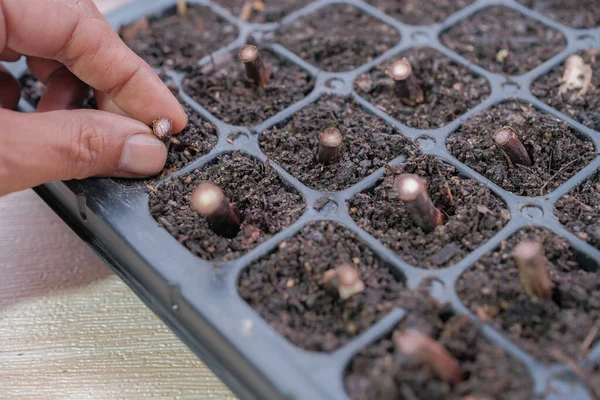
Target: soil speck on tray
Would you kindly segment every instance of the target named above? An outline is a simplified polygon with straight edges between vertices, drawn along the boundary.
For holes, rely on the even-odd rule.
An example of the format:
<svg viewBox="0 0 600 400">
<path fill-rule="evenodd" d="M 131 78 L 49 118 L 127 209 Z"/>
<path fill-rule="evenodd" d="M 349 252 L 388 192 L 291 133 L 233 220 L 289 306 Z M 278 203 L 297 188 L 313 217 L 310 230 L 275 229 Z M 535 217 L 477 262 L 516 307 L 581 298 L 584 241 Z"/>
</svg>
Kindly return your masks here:
<svg viewBox="0 0 600 400">
<path fill-rule="evenodd" d="M 393 168 L 395 174 L 390 174 L 375 187 L 357 195 L 348 202 L 349 214 L 361 227 L 374 236 L 406 262 L 414 266 L 429 269 L 438 269 L 454 265 L 465 256 L 495 235 L 510 220 L 510 214 L 502 202 L 485 186 L 459 175 L 455 168 L 438 160 L 435 157 L 413 153 L 405 163 Z M 404 173 L 416 174 L 428 182 L 428 193 L 434 205 L 442 211 L 445 224 L 435 228 L 432 232 L 425 234 L 422 229 L 414 224 L 404 204 L 398 200 L 393 184 L 395 176 Z"/>
<path fill-rule="evenodd" d="M 271 237 L 297 220 L 306 208 L 301 194 L 287 190 L 274 170 L 247 155 L 235 152 L 218 157 L 216 161 L 185 176 L 177 177 L 159 186 L 157 191 L 150 193 L 149 205 L 151 213 L 161 226 L 171 233 L 176 239 L 196 255 L 206 260 L 225 261 L 237 258 Z M 190 194 L 201 182 L 212 182 L 219 185 L 231 202 L 235 204 L 241 215 L 242 223 L 239 232 L 236 237 L 229 239 L 218 235 L 212 231 L 207 220 L 194 211 L 190 203 Z"/>
<path fill-rule="evenodd" d="M 162 66 L 183 71 L 190 71 L 199 60 L 233 41 L 238 36 L 237 28 L 216 15 L 207 7 L 192 5 L 188 5 L 186 14 L 182 16 L 177 14 L 176 7 L 171 7 L 163 13 L 155 15 L 142 19 L 122 28 L 120 34 L 126 44 L 152 66 L 157 68 Z"/>
<path fill-rule="evenodd" d="M 574 175 L 596 156 L 593 143 L 578 138 L 570 126 L 550 115 L 540 112 L 532 106 L 515 101 L 511 101 L 496 106 L 472 117 L 463 124 L 457 132 L 447 138 L 447 148 L 457 159 L 500 186 L 513 193 L 525 196 L 540 196 L 551 192 Z M 510 166 L 501 150 L 495 144 L 491 135 L 503 126 L 510 126 L 515 130 L 533 162 L 531 168 L 520 165 Z"/>
<path fill-rule="evenodd" d="M 327 95 L 316 103 L 310 105 L 295 115 L 282 126 L 277 126 L 261 134 L 260 146 L 267 156 L 287 170 L 306 185 L 315 189 L 329 191 L 343 190 L 351 186 L 405 152 L 407 148 L 414 148 L 414 143 L 376 117 L 363 111 L 351 98 Z M 324 166 L 316 158 L 319 134 L 329 127 L 336 127 L 343 136 L 341 160 Z"/>
<path fill-rule="evenodd" d="M 292 12 L 305 6 L 316 0 L 280 0 L 274 1 L 252 0 L 215 0 L 216 3 L 230 11 L 234 15 L 244 21 L 255 23 L 269 23 L 278 21 Z"/>
<path fill-rule="evenodd" d="M 600 318 L 600 274 L 596 263 L 573 249 L 568 242 L 545 228 L 528 227 L 519 231 L 482 258 L 462 275 L 457 284 L 457 291 L 462 301 L 476 314 L 497 329 L 503 331 L 522 348 L 538 359 L 546 363 L 555 362 L 551 349 L 559 349 L 571 358 L 580 359 L 598 339 L 597 337 L 583 348 L 583 344 Z M 551 300 L 532 299 L 527 295 L 522 287 L 517 267 L 512 254 L 515 246 L 525 240 L 534 240 L 542 245 L 545 257 L 549 260 L 548 271 L 554 286 Z"/>
<path fill-rule="evenodd" d="M 438 128 L 447 124 L 478 104 L 490 95 L 490 88 L 485 78 L 471 74 L 465 67 L 458 65 L 435 50 L 426 48 L 414 48 L 395 57 L 391 60 L 377 66 L 369 72 L 359 76 L 355 83 L 355 88 L 360 95 L 380 109 L 401 122 L 411 127 L 421 129 L 429 129 Z M 386 72 L 391 63 L 405 57 L 409 61 L 416 77 L 420 80 L 426 102 L 413 107 L 402 104 L 394 89 L 394 82 Z"/>
<path fill-rule="evenodd" d="M 523 5 L 541 13 L 550 18 L 556 21 L 576 29 L 588 28 L 592 28 L 600 25 L 600 3 L 596 0 L 516 0 Z"/>
<path fill-rule="evenodd" d="M 513 75 L 521 75 L 538 66 L 560 52 L 566 46 L 566 41 L 563 35 L 558 31 L 543 25 L 515 11 L 502 7 L 486 8 L 456 25 L 442 35 L 442 42 L 469 60 L 492 72 Z"/>
<path fill-rule="evenodd" d="M 600 173 L 596 172 L 593 177 L 587 180 L 561 198 L 556 204 L 555 215 L 558 217 L 559 221 L 581 239 L 600 249 Z"/>
<path fill-rule="evenodd" d="M 404 283 L 396 279 L 390 271 L 391 266 L 381 260 L 349 230 L 335 223 L 322 221 L 307 225 L 297 235 L 281 243 L 273 253 L 255 262 L 242 272 L 238 284 L 240 294 L 270 325 L 294 344 L 307 350 L 330 352 L 344 345 L 370 327 L 387 313 L 397 306 L 397 300 L 404 289 Z M 336 268 L 344 263 L 350 263 L 357 269 L 365 286 L 364 290 L 344 301 L 336 294 L 326 290 L 322 281 L 325 271 Z"/>
<path fill-rule="evenodd" d="M 456 12 L 472 3 L 474 0 L 366 0 L 369 4 L 407 24 L 416 25 L 429 25 L 440 22 Z"/>
<path fill-rule="evenodd" d="M 234 125 L 248 126 L 255 125 L 267 119 L 308 95 L 312 89 L 314 84 L 313 80 L 309 73 L 296 66 L 267 50 L 261 50 L 260 55 L 266 68 L 270 71 L 270 78 L 267 87 L 257 89 L 247 80 L 245 67 L 238 56 L 237 51 L 216 57 L 214 62 L 196 70 L 184 82 L 184 87 L 187 93 L 197 102 L 205 107 L 213 114 L 227 123 Z"/>
<path fill-rule="evenodd" d="M 412 291 L 403 293 L 403 305 L 408 308 L 408 313 L 402 322 L 387 336 L 362 350 L 351 362 L 345 376 L 345 385 L 348 395 L 354 400 L 372 400 L 422 399 L 433 400 L 462 399 L 530 400 L 534 397 L 532 380 L 525 367 L 512 358 L 505 352 L 485 339 L 476 325 L 466 316 L 454 315 L 450 307 L 436 303 L 428 294 L 421 291 Z M 444 381 L 438 377 L 431 367 L 414 361 L 396 349 L 392 336 L 400 334 L 407 330 L 415 330 L 434 339 L 448 351 L 459 363 L 464 380 L 454 385 Z"/>
<path fill-rule="evenodd" d="M 398 31 L 381 21 L 374 18 L 353 6 L 336 4 L 328 6 L 289 24 L 281 27 L 276 36 L 278 41 L 287 48 L 311 64 L 327 71 L 340 72 L 354 69 L 382 54 L 400 41 L 400 35 Z"/>
<path fill-rule="evenodd" d="M 588 90 L 583 94 L 580 93 L 580 89 L 568 90 L 563 93 L 559 93 L 561 85 L 561 79 L 565 70 L 565 64 L 556 67 L 548 74 L 535 81 L 532 87 L 532 93 L 546 103 L 570 117 L 576 120 L 586 126 L 600 132 L 600 93 L 597 88 L 600 88 L 600 50 L 588 50 L 578 54 L 583 60 L 585 64 L 591 66 L 592 70 L 592 79 Z"/>
</svg>

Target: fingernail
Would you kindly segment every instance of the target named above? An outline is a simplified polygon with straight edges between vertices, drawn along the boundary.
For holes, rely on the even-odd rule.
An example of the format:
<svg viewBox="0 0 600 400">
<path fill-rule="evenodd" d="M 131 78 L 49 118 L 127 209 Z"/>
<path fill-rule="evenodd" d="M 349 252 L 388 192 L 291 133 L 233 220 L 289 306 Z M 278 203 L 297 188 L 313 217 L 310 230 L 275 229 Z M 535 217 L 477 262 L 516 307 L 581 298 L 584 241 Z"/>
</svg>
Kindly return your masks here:
<svg viewBox="0 0 600 400">
<path fill-rule="evenodd" d="M 130 137 L 125 142 L 122 152 L 118 168 L 119 171 L 128 174 L 139 176 L 150 176 L 155 175 L 160 172 L 164 165 L 166 160 L 167 151 L 165 146 L 162 142 L 152 135 L 148 134 L 138 134 Z"/>
</svg>

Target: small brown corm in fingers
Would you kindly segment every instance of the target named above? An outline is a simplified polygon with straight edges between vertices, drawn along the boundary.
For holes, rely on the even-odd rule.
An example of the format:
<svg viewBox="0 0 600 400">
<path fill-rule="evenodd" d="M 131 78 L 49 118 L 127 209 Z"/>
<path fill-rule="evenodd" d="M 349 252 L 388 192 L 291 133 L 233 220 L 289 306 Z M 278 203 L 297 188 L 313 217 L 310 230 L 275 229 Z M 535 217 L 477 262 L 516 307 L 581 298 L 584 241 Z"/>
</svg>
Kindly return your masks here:
<svg viewBox="0 0 600 400">
<path fill-rule="evenodd" d="M 395 179 L 394 184 L 399 200 L 403 202 L 407 209 L 414 223 L 422 228 L 424 232 L 428 233 L 434 230 L 436 226 L 443 225 L 443 219 L 441 211 L 435 207 L 427 192 L 427 187 L 425 181 L 418 176 L 413 174 L 402 174 Z"/>
<path fill-rule="evenodd" d="M 341 159 L 341 152 L 343 137 L 340 131 L 337 128 L 331 127 L 326 129 L 319 134 L 317 161 L 323 164 L 329 164 Z"/>
<path fill-rule="evenodd" d="M 253 45 L 244 45 L 240 51 L 239 56 L 241 60 L 245 65 L 247 78 L 256 86 L 264 88 L 268 85 L 270 75 L 269 71 L 262 61 L 257 47 Z"/>
<path fill-rule="evenodd" d="M 341 299 L 345 300 L 364 290 L 364 284 L 360 278 L 359 272 L 350 263 L 344 263 L 335 269 L 331 269 L 325 272 L 323 276 L 323 285 L 331 291 L 336 291 Z"/>
<path fill-rule="evenodd" d="M 153 133 L 157 138 L 165 143 L 169 142 L 172 135 L 173 129 L 172 121 L 166 118 L 159 118 L 153 121 Z"/>
<path fill-rule="evenodd" d="M 395 90 L 400 99 L 403 104 L 413 107 L 424 102 L 424 94 L 419 80 L 414 73 L 411 65 L 405 57 L 403 59 L 395 62 L 387 69 L 387 73 L 394 81 Z"/>
<path fill-rule="evenodd" d="M 528 240 L 520 243 L 514 248 L 513 255 L 519 271 L 522 287 L 529 297 L 535 297 L 541 299 L 549 299 L 552 295 L 553 284 L 548 274 L 547 267 L 549 262 L 543 253 L 542 245 L 535 241 Z"/>
<path fill-rule="evenodd" d="M 415 362 L 426 365 L 434 371 L 438 377 L 447 382 L 455 384 L 462 382 L 463 376 L 459 362 L 450 353 L 446 348 L 430 337 L 419 332 L 413 329 L 408 329 L 403 332 L 397 331 L 393 333 L 393 342 L 395 347 L 398 352 L 406 356 Z"/>
<path fill-rule="evenodd" d="M 214 232 L 225 237 L 232 237 L 236 236 L 240 228 L 240 218 L 236 207 L 232 204 L 218 185 L 208 182 L 200 184 L 192 193 L 190 200 L 195 211 L 206 218 Z"/>
<path fill-rule="evenodd" d="M 524 146 L 520 140 L 514 129 L 508 126 L 505 126 L 496 131 L 493 136 L 493 139 L 495 143 L 501 150 L 511 165 L 522 165 L 528 167 L 532 165 L 531 159 Z"/>
</svg>

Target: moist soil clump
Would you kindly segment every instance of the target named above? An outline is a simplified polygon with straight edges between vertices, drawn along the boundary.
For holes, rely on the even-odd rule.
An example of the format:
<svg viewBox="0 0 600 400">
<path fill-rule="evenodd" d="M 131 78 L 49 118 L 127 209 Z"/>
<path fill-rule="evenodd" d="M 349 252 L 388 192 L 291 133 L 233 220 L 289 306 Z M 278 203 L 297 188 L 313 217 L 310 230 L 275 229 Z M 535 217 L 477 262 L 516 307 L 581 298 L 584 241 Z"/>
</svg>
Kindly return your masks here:
<svg viewBox="0 0 600 400">
<path fill-rule="evenodd" d="M 392 60 L 377 66 L 372 70 L 358 77 L 355 84 L 355 88 L 359 94 L 380 109 L 401 122 L 413 128 L 426 129 L 438 128 L 447 124 L 478 104 L 490 95 L 490 88 L 485 78 L 471 74 L 465 67 L 460 66 L 438 52 L 427 48 L 415 48 L 396 57 Z M 414 107 L 402 104 L 394 88 L 394 82 L 386 72 L 391 63 L 403 58 L 407 58 L 412 67 L 414 75 L 421 81 L 425 102 Z"/>
<path fill-rule="evenodd" d="M 465 122 L 458 131 L 447 138 L 447 148 L 457 159 L 508 191 L 523 196 L 540 196 L 551 192 L 574 175 L 595 157 L 594 143 L 578 138 L 568 124 L 539 111 L 532 106 L 514 100 L 494 107 L 474 116 Z M 530 168 L 518 164 L 511 166 L 502 152 L 495 143 L 492 137 L 495 132 L 505 126 L 513 127 L 527 151 L 533 164 Z"/>
<path fill-rule="evenodd" d="M 235 40 L 238 33 L 237 28 L 212 12 L 208 7 L 188 5 L 185 15 L 178 15 L 176 7 L 172 7 L 162 13 L 138 20 L 132 24 L 121 28 L 120 34 L 125 43 L 136 53 L 153 67 L 157 68 L 164 67 L 181 71 L 190 72 L 199 60 Z"/>
<path fill-rule="evenodd" d="M 385 13 L 394 17 L 404 23 L 414 25 L 429 25 L 443 21 L 450 15 L 471 4 L 474 0 L 429 0 L 425 1 L 421 0 L 367 0 L 368 3 Z"/>
<path fill-rule="evenodd" d="M 387 313 L 397 307 L 397 301 L 405 285 L 391 274 L 389 265 L 378 258 L 367 245 L 359 241 L 354 233 L 336 223 L 321 221 L 306 226 L 295 236 L 279 244 L 274 252 L 252 264 L 241 274 L 238 285 L 240 295 L 276 330 L 294 344 L 307 350 L 329 352 L 339 348 L 366 330 Z M 350 263 L 357 269 L 365 286 L 364 290 L 342 301 L 338 294 L 325 289 L 323 285 L 323 275 L 327 270 L 336 268 L 345 262 Z"/>
<path fill-rule="evenodd" d="M 584 60 L 584 62 L 592 68 L 592 76 L 591 81 L 587 90 L 578 89 L 561 91 L 561 79 L 565 71 L 565 67 L 564 63 L 553 69 L 550 73 L 535 81 L 532 87 L 532 93 L 546 103 L 570 117 L 588 127 L 600 132 L 600 94 L 596 88 L 600 88 L 600 50 L 588 50 L 577 54 Z"/>
<path fill-rule="evenodd" d="M 426 269 L 437 269 L 451 266 L 457 263 L 469 253 L 494 236 L 510 220 L 510 214 L 501 200 L 494 195 L 487 187 L 472 180 L 460 176 L 455 168 L 431 156 L 413 153 L 404 164 L 393 167 L 388 175 L 377 186 L 357 195 L 349 201 L 348 207 L 351 216 L 359 226 L 374 236 L 409 264 Z M 414 223 L 405 205 L 398 199 L 393 184 L 396 175 L 404 173 L 416 174 L 428 182 L 428 193 L 434 205 L 442 211 L 445 225 L 437 226 L 431 233 L 426 233 Z"/>
<path fill-rule="evenodd" d="M 355 184 L 404 152 L 407 147 L 414 147 L 413 142 L 376 117 L 363 111 L 351 98 L 327 95 L 316 103 L 309 106 L 296 114 L 282 126 L 277 126 L 261 134 L 260 146 L 266 155 L 291 173 L 307 186 L 317 190 L 336 191 L 345 189 Z M 327 165 L 318 162 L 317 157 L 319 134 L 329 127 L 337 127 L 343 136 L 342 153 L 340 160 Z"/>
<path fill-rule="evenodd" d="M 596 0 L 517 0 L 517 2 L 527 7 L 539 12 L 552 19 L 558 22 L 576 29 L 591 28 L 597 27 L 600 23 L 600 3 Z"/>
<path fill-rule="evenodd" d="M 559 221 L 580 238 L 596 248 L 600 249 L 600 172 L 596 172 L 592 178 L 584 182 L 576 188 L 558 200 L 554 214 L 558 217 Z"/>
<path fill-rule="evenodd" d="M 215 0 L 216 3 L 225 8 L 244 22 L 261 23 L 269 23 L 276 22 L 291 13 L 315 1 L 313 0 L 283 0 L 273 1 L 251 0 Z"/>
<path fill-rule="evenodd" d="M 296 221 L 305 209 L 302 195 L 286 189 L 273 169 L 244 154 L 234 152 L 219 157 L 212 163 L 185 176 L 176 177 L 158 187 L 156 191 L 150 193 L 149 204 L 151 214 L 166 230 L 193 253 L 203 259 L 219 261 L 236 259 Z M 190 203 L 190 194 L 201 182 L 212 182 L 219 185 L 231 202 L 236 205 L 240 213 L 242 221 L 239 232 L 234 238 L 226 238 L 218 235 L 211 229 L 207 220 L 193 209 Z"/>
<path fill-rule="evenodd" d="M 501 243 L 499 247 L 487 254 L 463 274 L 457 284 L 457 291 L 462 301 L 483 321 L 502 331 L 522 348 L 538 359 L 546 363 L 556 362 L 552 349 L 558 349 L 569 357 L 580 360 L 599 338 L 588 338 L 600 316 L 600 276 L 597 263 L 572 249 L 568 242 L 545 228 L 526 227 Z M 530 298 L 525 292 L 521 284 L 519 273 L 512 254 L 514 247 L 524 240 L 534 240 L 542 245 L 545 256 L 549 262 L 547 269 L 554 287 L 551 299 L 543 300 Z"/>
<path fill-rule="evenodd" d="M 355 400 L 367 400 L 376 399 L 387 400 L 406 399 L 451 400 L 467 399 L 528 400 L 533 397 L 533 383 L 526 368 L 483 337 L 478 327 L 466 316 L 454 315 L 449 306 L 439 304 L 425 293 L 418 291 L 405 293 L 403 297 L 404 303 L 412 303 L 414 307 L 392 333 L 361 351 L 351 362 L 345 377 L 345 386 L 349 397 Z M 432 338 L 445 348 L 459 363 L 464 380 L 454 385 L 441 380 L 429 366 L 414 362 L 395 348 L 393 336 L 402 334 L 405 330 L 415 330 Z"/>
<path fill-rule="evenodd" d="M 563 35 L 558 31 L 543 25 L 515 11 L 502 7 L 489 7 L 462 21 L 441 36 L 443 43 L 469 60 L 492 72 L 513 75 L 521 75 L 533 69 L 560 52 L 566 46 L 566 41 Z"/>
<path fill-rule="evenodd" d="M 247 78 L 244 64 L 240 61 L 237 51 L 219 56 L 211 63 L 201 68 L 189 78 L 184 81 L 184 87 L 187 93 L 197 102 L 203 106 L 210 112 L 225 122 L 233 125 L 248 126 L 255 125 L 267 119 L 308 95 L 312 90 L 314 83 L 309 73 L 267 50 L 262 50 L 260 56 L 271 75 L 266 88 L 255 88 Z"/>
<path fill-rule="evenodd" d="M 383 22 L 372 17 L 353 6 L 336 4 L 324 8 L 287 25 L 282 26 L 276 35 L 278 41 L 287 48 L 311 64 L 329 72 L 339 72 L 352 70 L 370 61 L 388 50 L 400 41 L 400 35 L 398 31 Z"/>
</svg>

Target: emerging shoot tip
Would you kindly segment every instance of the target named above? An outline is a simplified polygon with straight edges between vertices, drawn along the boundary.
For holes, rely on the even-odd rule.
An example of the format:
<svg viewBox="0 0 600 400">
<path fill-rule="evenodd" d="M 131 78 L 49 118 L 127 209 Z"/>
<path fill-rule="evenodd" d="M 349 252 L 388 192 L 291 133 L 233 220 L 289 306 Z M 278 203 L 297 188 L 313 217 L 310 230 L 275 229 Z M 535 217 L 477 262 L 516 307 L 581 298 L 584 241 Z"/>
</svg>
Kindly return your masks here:
<svg viewBox="0 0 600 400">
<path fill-rule="evenodd" d="M 236 206 L 231 204 L 219 186 L 213 183 L 204 182 L 200 184 L 191 194 L 191 203 L 196 212 L 207 218 L 208 222 L 215 233 L 225 237 L 232 237 L 236 236 L 240 228 L 240 218 Z"/>
<path fill-rule="evenodd" d="M 442 380 L 454 384 L 462 382 L 463 376 L 459 363 L 446 348 L 430 337 L 412 329 L 408 329 L 403 332 L 395 331 L 393 337 L 393 342 L 397 351 L 413 360 L 414 362 L 424 364 L 431 368 Z"/>
<path fill-rule="evenodd" d="M 317 159 L 321 164 L 329 164 L 338 160 L 341 156 L 341 147 L 343 139 L 341 132 L 337 128 L 331 127 L 326 129 L 319 134 L 319 139 Z"/>
<path fill-rule="evenodd" d="M 441 211 L 434 206 L 428 194 L 425 181 L 418 176 L 413 174 L 402 174 L 395 179 L 394 184 L 399 200 L 404 203 L 415 224 L 421 227 L 426 234 L 434 230 L 436 226 L 444 224 Z"/>
<path fill-rule="evenodd" d="M 508 126 L 505 126 L 496 131 L 493 135 L 493 140 L 503 153 L 511 165 L 519 164 L 528 167 L 532 165 L 531 159 L 524 146 L 520 140 L 514 129 Z"/>
<path fill-rule="evenodd" d="M 253 45 L 245 45 L 240 49 L 239 56 L 241 60 L 245 65 L 247 78 L 256 86 L 263 88 L 267 86 L 270 77 L 270 73 L 262 61 L 257 47 Z"/>
<path fill-rule="evenodd" d="M 361 279 L 358 271 L 350 264 L 344 263 L 335 269 L 331 269 L 325 272 L 323 276 L 323 283 L 325 287 L 332 291 L 337 291 L 337 292 L 342 300 L 346 300 L 352 296 L 363 291 L 365 286 Z"/>
<path fill-rule="evenodd" d="M 548 274 L 547 267 L 549 262 L 544 255 L 542 247 L 538 242 L 532 241 L 523 241 L 516 246 L 513 253 L 519 272 L 522 286 L 529 297 L 536 297 L 540 299 L 547 299 L 551 297 L 552 293 L 553 284 Z"/>
<path fill-rule="evenodd" d="M 387 69 L 387 73 L 394 81 L 395 90 L 400 99 L 403 104 L 413 107 L 424 102 L 424 94 L 419 80 L 414 73 L 411 65 L 405 57 L 403 59 L 395 62 Z"/>
</svg>

